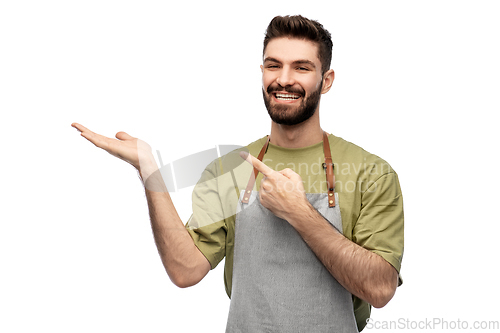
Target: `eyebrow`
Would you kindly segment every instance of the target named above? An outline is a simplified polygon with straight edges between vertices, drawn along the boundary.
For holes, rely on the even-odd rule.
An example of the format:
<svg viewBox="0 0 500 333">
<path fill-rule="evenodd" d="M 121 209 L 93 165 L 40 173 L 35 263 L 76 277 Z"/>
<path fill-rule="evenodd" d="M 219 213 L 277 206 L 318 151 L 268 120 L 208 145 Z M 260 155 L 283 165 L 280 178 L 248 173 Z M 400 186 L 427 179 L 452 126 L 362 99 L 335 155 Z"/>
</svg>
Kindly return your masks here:
<svg viewBox="0 0 500 333">
<path fill-rule="evenodd" d="M 304 59 L 299 59 L 301 60 L 296 60 L 291 63 L 296 65 L 301 64 L 307 64 L 313 67 L 314 68 L 316 68 L 315 64 L 312 61 Z M 282 62 L 276 59 L 271 57 L 268 57 L 264 59 L 264 63 L 269 62 L 275 62 L 281 64 Z"/>
</svg>

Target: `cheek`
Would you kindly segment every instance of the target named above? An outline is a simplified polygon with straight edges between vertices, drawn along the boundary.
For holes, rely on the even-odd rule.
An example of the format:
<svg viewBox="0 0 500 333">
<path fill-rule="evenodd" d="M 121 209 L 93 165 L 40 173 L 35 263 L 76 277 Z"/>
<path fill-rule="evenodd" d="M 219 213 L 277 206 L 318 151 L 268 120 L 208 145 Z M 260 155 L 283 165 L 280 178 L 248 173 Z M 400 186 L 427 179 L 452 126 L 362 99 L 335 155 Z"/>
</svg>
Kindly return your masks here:
<svg viewBox="0 0 500 333">
<path fill-rule="evenodd" d="M 272 77 L 271 79 L 270 75 L 265 75 L 265 73 L 262 77 L 262 85 L 265 90 L 266 90 L 269 85 L 273 82 Z"/>
<path fill-rule="evenodd" d="M 312 91 L 317 91 L 321 86 L 322 82 L 322 78 L 320 76 L 320 78 L 311 83 L 310 87 L 312 88 Z"/>
</svg>

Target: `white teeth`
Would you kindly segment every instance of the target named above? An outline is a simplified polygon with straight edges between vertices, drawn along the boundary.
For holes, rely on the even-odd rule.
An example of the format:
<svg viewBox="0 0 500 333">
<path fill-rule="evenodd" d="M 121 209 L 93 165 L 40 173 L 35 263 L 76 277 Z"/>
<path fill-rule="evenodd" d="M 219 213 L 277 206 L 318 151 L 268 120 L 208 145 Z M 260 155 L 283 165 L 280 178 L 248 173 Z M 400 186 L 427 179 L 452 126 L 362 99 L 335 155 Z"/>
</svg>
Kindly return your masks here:
<svg viewBox="0 0 500 333">
<path fill-rule="evenodd" d="M 276 98 L 284 100 L 294 100 L 299 98 L 299 96 L 291 94 L 287 94 L 277 93 L 276 96 Z"/>
</svg>

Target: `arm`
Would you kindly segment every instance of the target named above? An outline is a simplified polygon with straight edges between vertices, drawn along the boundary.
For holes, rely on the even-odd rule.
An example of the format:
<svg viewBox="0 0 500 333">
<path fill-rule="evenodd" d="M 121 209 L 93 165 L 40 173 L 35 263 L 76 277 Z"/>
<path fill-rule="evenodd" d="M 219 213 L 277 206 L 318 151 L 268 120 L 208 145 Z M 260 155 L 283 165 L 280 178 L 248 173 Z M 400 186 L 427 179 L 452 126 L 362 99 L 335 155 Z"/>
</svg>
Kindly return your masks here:
<svg viewBox="0 0 500 333">
<path fill-rule="evenodd" d="M 341 234 L 312 207 L 306 198 L 302 181 L 299 175 L 289 169 L 276 172 L 251 155 L 241 154 L 246 159 L 264 175 L 259 194 L 261 203 L 277 216 L 288 221 L 297 231 L 322 263 L 341 285 L 354 295 L 366 301 L 376 307 L 384 307 L 394 295 L 398 282 L 398 276 L 396 270 L 380 256 L 367 250 L 346 238 Z"/>
<path fill-rule="evenodd" d="M 147 198 L 152 228 L 156 245 L 164 266 L 172 282 L 179 287 L 188 287 L 196 284 L 204 278 L 211 268 L 210 263 L 195 245 L 193 240 L 184 226 L 176 211 L 168 192 L 159 192 L 148 190 L 149 184 L 146 187 L 146 198 Z"/>
<path fill-rule="evenodd" d="M 145 187 L 146 194 L 154 237 L 162 262 L 172 282 L 179 287 L 189 287 L 199 282 L 209 271 L 211 267 L 208 261 L 195 245 L 193 240 L 187 231 L 176 211 L 151 152 L 150 147 L 146 143 L 123 132 L 116 133 L 116 140 L 94 133 L 81 125 L 75 123 L 71 125 L 81 132 L 81 135 L 98 147 L 119 158 L 129 163 L 137 169 Z"/>
<path fill-rule="evenodd" d="M 360 246 L 346 238 L 341 234 L 329 223 L 308 202 L 300 205 L 290 213 L 286 219 L 297 231 L 323 264 L 341 285 L 354 295 L 366 301 L 378 309 L 385 306 L 393 296 L 398 284 L 398 275 L 396 270 L 384 259 L 378 255 Z"/>
</svg>

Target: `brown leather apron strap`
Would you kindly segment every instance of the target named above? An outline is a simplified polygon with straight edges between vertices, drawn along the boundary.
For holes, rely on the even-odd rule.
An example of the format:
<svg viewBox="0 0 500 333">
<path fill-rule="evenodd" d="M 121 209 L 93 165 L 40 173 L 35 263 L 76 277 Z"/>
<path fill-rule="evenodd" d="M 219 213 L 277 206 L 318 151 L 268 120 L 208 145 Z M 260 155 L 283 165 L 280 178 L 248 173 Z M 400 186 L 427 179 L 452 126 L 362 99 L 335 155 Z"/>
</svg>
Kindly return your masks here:
<svg viewBox="0 0 500 333">
<path fill-rule="evenodd" d="M 327 185 L 328 195 L 328 199 L 329 207 L 335 207 L 335 197 L 334 193 L 335 183 L 335 176 L 333 170 L 333 164 L 329 142 L 326 132 L 323 132 L 323 146 L 324 150 L 325 162 L 323 166 L 326 172 Z M 254 185 L 259 171 L 254 167 L 254 171 L 250 178 L 241 201 L 243 203 L 248 203 Z M 268 136 L 267 140 L 260 152 L 257 158 L 262 161 L 264 155 L 267 150 L 270 140 L 270 136 Z"/>
<path fill-rule="evenodd" d="M 241 201 L 243 203 L 248 203 L 250 196 L 258 174 L 260 172 L 255 168 L 254 167 L 254 171 L 250 178 Z M 265 143 L 260 152 L 257 158 L 258 158 L 259 161 L 262 161 L 264 155 L 267 150 L 269 144 L 270 138 L 270 136 L 268 136 L 266 143 Z"/>
<path fill-rule="evenodd" d="M 335 207 L 335 196 L 334 192 L 335 184 L 335 176 L 333 170 L 334 169 L 329 142 L 326 132 L 323 132 L 323 146 L 324 150 L 325 162 L 322 166 L 325 168 L 327 181 L 328 199 L 329 207 Z"/>
</svg>

